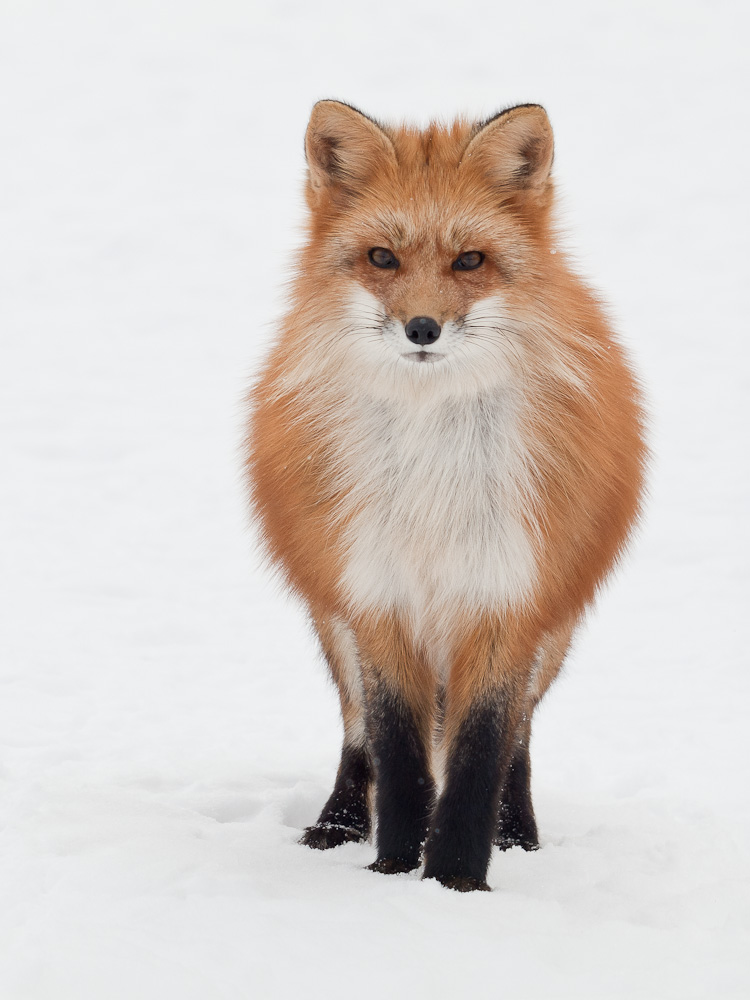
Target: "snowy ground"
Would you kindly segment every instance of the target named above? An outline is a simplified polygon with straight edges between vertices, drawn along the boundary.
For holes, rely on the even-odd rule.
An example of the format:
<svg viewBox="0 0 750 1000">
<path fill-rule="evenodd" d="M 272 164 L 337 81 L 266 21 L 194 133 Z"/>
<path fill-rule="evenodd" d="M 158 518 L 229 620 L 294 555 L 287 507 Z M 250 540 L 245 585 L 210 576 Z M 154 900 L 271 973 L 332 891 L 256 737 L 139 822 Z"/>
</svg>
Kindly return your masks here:
<svg viewBox="0 0 750 1000">
<path fill-rule="evenodd" d="M 480 997 L 677 1000 L 750 996 L 750 805 L 748 801 L 748 398 L 746 6 L 738 2 L 398 3 L 273 2 L 57 3 L 5 0 L 0 9 L 0 332 L 1 545 L 0 785 L 0 996 L 5 1000 L 221 1000 L 238 997 Z M 302 618 L 260 571 L 244 515 L 238 471 L 243 389 L 267 341 L 301 212 L 302 134 L 314 99 L 339 96 L 382 118 L 483 115 L 512 102 L 545 103 L 557 134 L 556 174 L 581 267 L 603 291 L 646 379 L 652 404 L 655 459 L 649 514 L 632 556 L 604 598 L 538 718 L 534 743 L 535 793 L 543 850 L 496 855 L 490 871 L 491 894 L 459 895 L 409 876 L 387 878 L 362 870 L 374 856 L 371 844 L 318 854 L 295 845 L 330 790 L 340 744 L 336 703 Z"/>
</svg>

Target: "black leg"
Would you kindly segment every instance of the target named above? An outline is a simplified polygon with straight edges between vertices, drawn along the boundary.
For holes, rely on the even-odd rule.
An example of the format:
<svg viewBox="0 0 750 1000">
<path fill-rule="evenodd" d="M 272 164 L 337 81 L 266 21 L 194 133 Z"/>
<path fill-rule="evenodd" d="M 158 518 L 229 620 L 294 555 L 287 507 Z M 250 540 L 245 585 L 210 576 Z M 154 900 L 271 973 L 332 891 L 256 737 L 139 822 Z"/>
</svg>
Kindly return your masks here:
<svg viewBox="0 0 750 1000">
<path fill-rule="evenodd" d="M 530 783 L 531 775 L 529 750 L 530 728 L 530 718 L 526 717 L 521 725 L 511 761 L 505 779 L 501 795 L 495 844 L 503 850 L 519 845 L 527 851 L 539 849 L 538 833 L 532 804 Z"/>
<path fill-rule="evenodd" d="M 496 829 L 501 786 L 511 749 L 516 720 L 507 703 L 499 698 L 473 705 L 460 725 L 453 740 L 448 761 L 445 789 L 438 803 L 425 849 L 426 859 L 424 877 L 436 879 L 446 886 L 460 891 L 487 890 L 486 876 Z"/>
<path fill-rule="evenodd" d="M 325 805 L 316 824 L 306 829 L 300 841 L 304 845 L 318 849 L 328 849 L 349 841 L 363 841 L 369 836 L 371 825 L 370 818 L 369 795 L 372 778 L 372 769 L 366 745 L 354 746 L 345 743 L 333 791 Z"/>
<path fill-rule="evenodd" d="M 376 776 L 377 860 L 370 866 L 371 870 L 387 874 L 412 870 L 419 866 L 422 846 L 426 836 L 434 794 L 434 784 L 430 771 L 426 745 L 410 708 L 400 696 L 378 683 L 372 691 L 368 691 L 368 726 Z"/>
</svg>

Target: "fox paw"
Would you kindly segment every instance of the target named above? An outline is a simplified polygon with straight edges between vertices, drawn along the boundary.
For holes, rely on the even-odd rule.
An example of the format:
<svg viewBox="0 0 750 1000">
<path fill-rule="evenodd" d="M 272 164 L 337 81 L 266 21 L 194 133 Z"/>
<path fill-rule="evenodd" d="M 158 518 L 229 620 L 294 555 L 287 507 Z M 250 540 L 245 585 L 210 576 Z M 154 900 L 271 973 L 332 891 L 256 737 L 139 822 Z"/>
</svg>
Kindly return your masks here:
<svg viewBox="0 0 750 1000">
<path fill-rule="evenodd" d="M 491 891 L 489 885 L 482 879 L 466 876 L 430 876 L 438 881 L 445 887 L 459 892 L 482 891 Z"/>
<path fill-rule="evenodd" d="M 326 823 L 322 823 L 306 828 L 298 843 L 314 849 L 325 850 L 339 846 L 346 842 L 360 842 L 366 839 L 366 833 L 359 829 Z"/>
<path fill-rule="evenodd" d="M 492 842 L 503 851 L 508 850 L 516 846 L 520 846 L 526 851 L 535 851 L 540 849 L 540 845 L 537 838 L 528 836 L 513 834 L 499 833 Z"/>
<path fill-rule="evenodd" d="M 380 858 L 370 865 L 367 866 L 368 870 L 384 874 L 397 874 L 412 871 L 419 867 L 419 861 L 412 862 L 399 858 Z"/>
</svg>

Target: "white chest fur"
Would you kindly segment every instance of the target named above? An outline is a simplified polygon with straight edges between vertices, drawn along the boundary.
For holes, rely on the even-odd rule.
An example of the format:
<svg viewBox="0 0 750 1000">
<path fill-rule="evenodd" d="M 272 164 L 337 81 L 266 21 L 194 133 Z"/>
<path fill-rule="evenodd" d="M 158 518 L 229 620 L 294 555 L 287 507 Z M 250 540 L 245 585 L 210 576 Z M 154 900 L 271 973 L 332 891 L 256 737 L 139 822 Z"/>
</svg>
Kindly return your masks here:
<svg viewBox="0 0 750 1000">
<path fill-rule="evenodd" d="M 337 431 L 337 486 L 344 497 L 339 510 L 346 526 L 344 532 L 346 558 L 340 585 L 353 613 L 399 611 L 409 616 L 416 633 L 429 644 L 445 639 L 466 612 L 501 608 L 522 602 L 535 583 L 534 549 L 522 515 L 529 510 L 525 449 L 513 405 L 499 393 L 495 396 L 450 397 L 397 400 L 361 399 L 352 404 L 345 426 Z"/>
</svg>

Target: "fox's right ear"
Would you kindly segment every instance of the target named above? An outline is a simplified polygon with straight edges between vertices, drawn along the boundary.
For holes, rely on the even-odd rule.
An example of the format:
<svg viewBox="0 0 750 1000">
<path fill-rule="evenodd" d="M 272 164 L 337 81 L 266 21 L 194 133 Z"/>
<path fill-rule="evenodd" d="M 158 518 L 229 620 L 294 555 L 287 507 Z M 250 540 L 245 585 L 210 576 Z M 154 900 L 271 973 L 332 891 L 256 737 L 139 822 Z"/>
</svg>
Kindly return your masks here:
<svg viewBox="0 0 750 1000">
<path fill-rule="evenodd" d="M 305 138 L 305 149 L 309 172 L 309 192 L 314 201 L 325 191 L 339 200 L 355 193 L 375 171 L 387 164 L 393 167 L 397 165 L 395 150 L 390 139 L 379 125 L 349 105 L 334 100 L 321 100 L 313 107 Z"/>
</svg>

